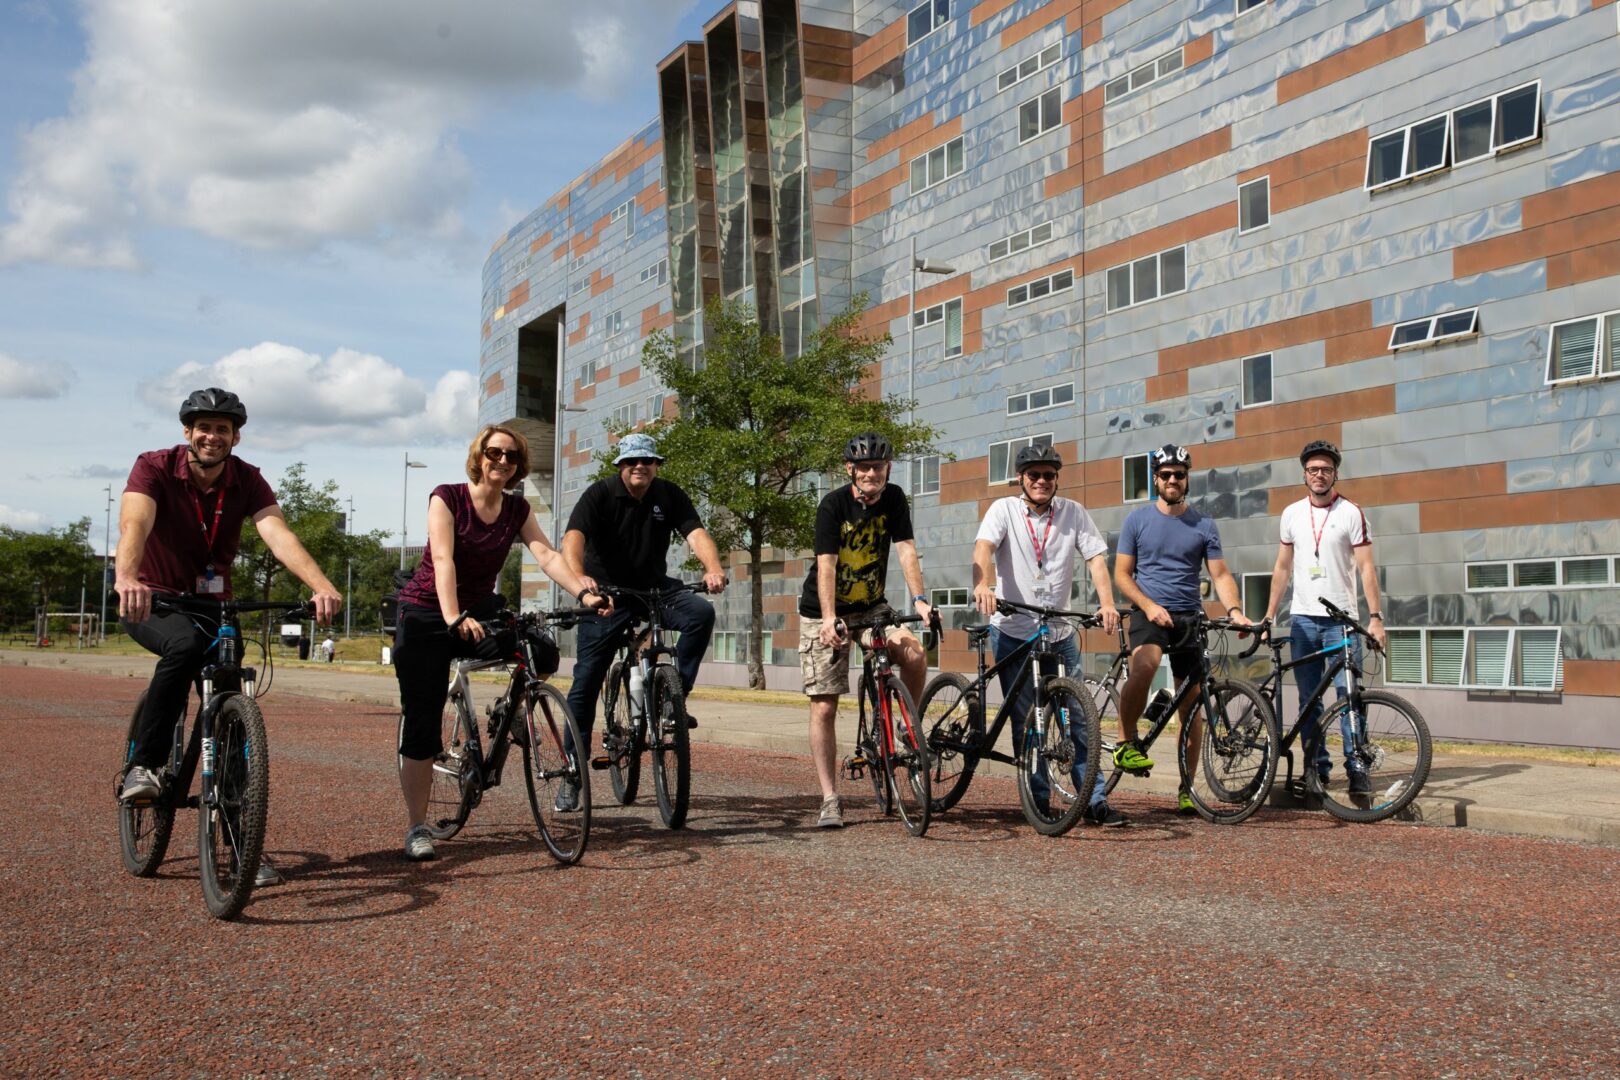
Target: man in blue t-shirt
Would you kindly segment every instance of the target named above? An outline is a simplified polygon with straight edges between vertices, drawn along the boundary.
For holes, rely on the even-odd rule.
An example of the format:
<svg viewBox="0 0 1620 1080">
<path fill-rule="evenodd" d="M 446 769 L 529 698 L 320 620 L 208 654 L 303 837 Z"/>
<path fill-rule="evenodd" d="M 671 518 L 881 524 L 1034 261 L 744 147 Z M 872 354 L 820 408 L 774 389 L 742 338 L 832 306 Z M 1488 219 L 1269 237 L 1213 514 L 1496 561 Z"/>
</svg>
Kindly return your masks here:
<svg viewBox="0 0 1620 1080">
<path fill-rule="evenodd" d="M 1128 679 L 1120 697 L 1121 741 L 1113 756 L 1117 766 L 1138 774 L 1153 767 L 1137 740 L 1138 724 L 1162 656 L 1168 651 L 1173 675 L 1178 684 L 1197 673 L 1202 659 L 1191 630 L 1203 610 L 1199 586 L 1200 568 L 1206 565 L 1217 596 L 1233 622 L 1249 624 L 1238 603 L 1238 587 L 1226 565 L 1216 522 L 1187 503 L 1190 455 L 1186 448 L 1169 443 L 1149 455 L 1158 498 L 1129 514 L 1120 533 L 1115 562 L 1115 583 L 1121 597 L 1132 604 L 1129 635 L 1132 649 Z M 1194 696 L 1182 707 L 1180 722 L 1190 724 L 1188 758 L 1178 791 L 1178 812 L 1195 813 L 1189 789 L 1201 742 L 1201 714 L 1188 708 L 1198 700 Z"/>
</svg>

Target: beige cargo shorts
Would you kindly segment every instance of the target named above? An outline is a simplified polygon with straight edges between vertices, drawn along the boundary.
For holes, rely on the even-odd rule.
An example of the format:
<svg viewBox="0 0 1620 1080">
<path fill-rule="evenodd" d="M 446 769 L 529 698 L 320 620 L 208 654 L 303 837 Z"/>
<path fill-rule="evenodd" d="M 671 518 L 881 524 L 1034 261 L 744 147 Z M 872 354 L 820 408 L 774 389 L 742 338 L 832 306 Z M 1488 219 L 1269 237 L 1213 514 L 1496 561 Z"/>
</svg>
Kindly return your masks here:
<svg viewBox="0 0 1620 1080">
<path fill-rule="evenodd" d="M 819 639 L 821 619 L 801 615 L 799 652 L 805 696 L 841 695 L 850 692 L 849 671 L 852 648 L 848 643 L 836 649 L 823 645 Z M 892 642 L 908 634 L 902 627 L 885 627 L 885 639 Z M 856 642 L 863 646 L 872 640 L 872 629 L 863 629 L 856 634 Z"/>
</svg>

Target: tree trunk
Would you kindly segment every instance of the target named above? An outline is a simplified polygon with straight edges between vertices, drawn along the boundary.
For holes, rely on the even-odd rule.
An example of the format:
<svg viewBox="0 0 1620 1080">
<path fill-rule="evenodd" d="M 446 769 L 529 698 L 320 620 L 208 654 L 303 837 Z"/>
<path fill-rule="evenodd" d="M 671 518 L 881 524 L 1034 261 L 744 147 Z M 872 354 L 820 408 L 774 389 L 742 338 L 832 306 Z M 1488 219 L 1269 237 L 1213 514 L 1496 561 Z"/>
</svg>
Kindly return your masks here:
<svg viewBox="0 0 1620 1080">
<path fill-rule="evenodd" d="M 766 687 L 762 652 L 763 612 L 763 585 L 761 567 L 762 546 L 756 534 L 750 536 L 748 552 L 750 573 L 750 615 L 748 649 L 749 688 L 760 690 Z"/>
</svg>

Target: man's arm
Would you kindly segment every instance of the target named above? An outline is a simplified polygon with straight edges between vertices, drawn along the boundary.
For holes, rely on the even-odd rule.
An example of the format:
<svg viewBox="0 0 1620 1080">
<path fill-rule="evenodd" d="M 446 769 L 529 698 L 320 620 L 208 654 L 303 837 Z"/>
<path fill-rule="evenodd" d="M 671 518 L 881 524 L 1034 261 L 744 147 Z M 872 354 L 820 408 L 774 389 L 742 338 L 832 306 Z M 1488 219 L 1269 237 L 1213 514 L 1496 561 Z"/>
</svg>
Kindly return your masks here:
<svg viewBox="0 0 1620 1080">
<path fill-rule="evenodd" d="M 836 600 L 836 581 L 838 556 L 834 554 L 821 554 L 816 556 L 817 580 L 817 591 L 821 613 L 821 626 L 818 637 L 822 644 L 832 648 L 840 644 L 837 629 Z"/>
<path fill-rule="evenodd" d="M 342 607 L 343 598 L 327 578 L 287 524 L 278 505 L 272 504 L 259 511 L 254 517 L 254 523 L 269 550 L 291 573 L 312 590 L 317 622 L 328 625 Z"/>
<path fill-rule="evenodd" d="M 585 539 L 583 532 L 578 529 L 569 529 L 563 536 L 561 551 L 568 569 L 580 583 L 582 588 L 593 590 L 600 588 L 595 579 L 584 572 L 583 562 Z"/>
<path fill-rule="evenodd" d="M 1098 612 L 1102 617 L 1104 631 L 1111 634 L 1117 631 L 1120 620 L 1120 614 L 1115 604 L 1107 567 L 1107 557 L 1105 552 L 1094 556 L 1086 561 L 1086 567 L 1098 596 L 1099 605 Z"/>
<path fill-rule="evenodd" d="M 1291 544 L 1281 543 L 1274 566 L 1266 615 L 1268 621 L 1274 620 L 1290 581 L 1293 563 L 1293 548 Z"/>
<path fill-rule="evenodd" d="M 691 530 L 685 538 L 692 551 L 704 569 L 704 582 L 708 592 L 714 594 L 722 592 L 726 584 L 726 578 L 717 546 L 705 528 L 700 526 Z"/>
<path fill-rule="evenodd" d="M 520 541 L 529 548 L 543 572 L 577 600 L 606 613 L 612 610 L 611 600 L 594 593 L 569 566 L 565 555 L 551 545 L 539 527 L 536 517 L 530 512 L 520 531 Z M 592 604 L 581 597 L 582 592 L 596 600 Z"/>
<path fill-rule="evenodd" d="M 913 540 L 896 541 L 895 546 L 903 578 L 912 597 L 922 596 L 926 598 L 926 589 L 919 557 Z M 913 606 L 916 613 L 926 620 L 933 609 L 925 598 L 914 602 Z"/>
<path fill-rule="evenodd" d="M 1381 616 L 1377 619 L 1368 618 L 1368 628 L 1381 651 L 1385 649 L 1387 641 L 1376 569 L 1370 544 L 1364 544 L 1353 549 L 1357 567 L 1360 572 L 1363 589 L 1367 599 L 1369 613 L 1379 612 Z"/>
<path fill-rule="evenodd" d="M 993 559 L 996 546 L 987 540 L 976 540 L 972 557 L 972 570 L 973 596 L 976 607 L 980 614 L 988 616 L 995 614 L 996 596 L 995 591 L 996 579 L 993 566 Z"/>
<path fill-rule="evenodd" d="M 130 622 L 141 622 L 150 615 L 151 589 L 139 581 L 139 570 L 144 558 L 144 549 L 156 519 L 156 501 L 148 495 L 125 491 L 120 500 L 120 535 L 115 558 L 115 590 L 119 599 L 119 615 Z"/>
<path fill-rule="evenodd" d="M 1242 609 L 1238 586 L 1224 559 L 1206 559 L 1206 565 L 1216 594 L 1225 612 L 1234 622 L 1244 625 L 1252 623 Z"/>
</svg>

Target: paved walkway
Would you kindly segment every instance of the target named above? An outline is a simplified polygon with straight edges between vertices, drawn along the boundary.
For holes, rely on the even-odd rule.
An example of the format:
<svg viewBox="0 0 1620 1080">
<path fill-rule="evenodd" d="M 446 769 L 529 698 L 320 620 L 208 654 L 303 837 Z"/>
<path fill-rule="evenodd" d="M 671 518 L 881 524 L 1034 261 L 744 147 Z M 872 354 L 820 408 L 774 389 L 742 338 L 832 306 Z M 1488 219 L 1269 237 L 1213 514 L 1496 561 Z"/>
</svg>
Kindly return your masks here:
<svg viewBox="0 0 1620 1080">
<path fill-rule="evenodd" d="M 1448 753 L 1436 752 L 1426 788 L 1413 805 L 1413 817 L 1436 824 L 1620 846 L 1620 766 L 1547 763 L 1471 753 Z M 711 691 L 699 686 L 690 705 L 699 722 L 695 739 L 733 746 L 808 755 L 807 708 L 778 694 L 764 694 L 757 701 L 737 700 L 747 691 Z M 316 698 L 384 705 L 397 704 L 397 688 L 389 668 L 356 664 L 300 664 L 280 664 L 274 674 L 275 689 Z M 152 663 L 148 658 L 51 650 L 0 649 L 0 665 L 66 667 L 91 673 L 148 679 Z M 1149 780 L 1126 778 L 1127 789 L 1174 795 L 1174 769 L 1160 770 Z M 851 731 L 853 702 L 844 700 L 841 736 Z M 1289 804 L 1279 787 L 1273 802 Z M 986 762 L 992 771 L 1006 771 L 1006 767 Z"/>
</svg>

